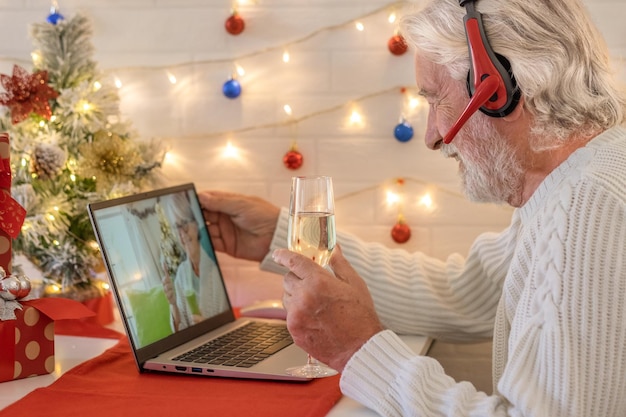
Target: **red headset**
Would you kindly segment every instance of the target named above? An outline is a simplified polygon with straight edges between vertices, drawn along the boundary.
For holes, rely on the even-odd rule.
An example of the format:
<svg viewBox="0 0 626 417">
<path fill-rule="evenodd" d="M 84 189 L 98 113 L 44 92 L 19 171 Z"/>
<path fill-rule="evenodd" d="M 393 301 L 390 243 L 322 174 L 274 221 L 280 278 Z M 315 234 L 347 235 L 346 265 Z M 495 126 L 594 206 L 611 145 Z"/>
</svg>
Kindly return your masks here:
<svg viewBox="0 0 626 417">
<path fill-rule="evenodd" d="M 468 104 L 443 140 L 447 144 L 451 142 L 464 124 L 478 110 L 492 117 L 503 117 L 511 113 L 519 102 L 521 94 L 513 75 L 509 61 L 503 56 L 494 52 L 489 43 L 484 30 L 481 14 L 475 10 L 474 4 L 476 0 L 459 0 L 459 5 L 466 8 L 466 14 L 464 18 L 464 23 L 470 58 L 470 68 L 467 78 L 467 87 L 470 99 Z"/>
</svg>

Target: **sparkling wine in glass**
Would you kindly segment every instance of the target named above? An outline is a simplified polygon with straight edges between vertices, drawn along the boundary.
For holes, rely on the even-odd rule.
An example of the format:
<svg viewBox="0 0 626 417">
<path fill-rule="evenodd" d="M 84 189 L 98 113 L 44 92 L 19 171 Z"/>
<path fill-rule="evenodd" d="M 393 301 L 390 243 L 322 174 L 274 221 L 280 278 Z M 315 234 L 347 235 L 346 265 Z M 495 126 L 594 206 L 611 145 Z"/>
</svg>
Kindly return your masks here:
<svg viewBox="0 0 626 417">
<path fill-rule="evenodd" d="M 333 188 L 332 183 L 332 178 L 327 176 L 314 176 L 310 177 L 293 177 L 291 191 L 288 234 L 288 246 L 290 250 L 305 255 L 323 267 L 327 265 L 336 243 Z M 322 364 L 309 355 L 307 362 L 304 366 L 290 368 L 286 371 L 291 375 L 308 378 L 317 378 L 335 375 L 337 371 Z"/>
</svg>

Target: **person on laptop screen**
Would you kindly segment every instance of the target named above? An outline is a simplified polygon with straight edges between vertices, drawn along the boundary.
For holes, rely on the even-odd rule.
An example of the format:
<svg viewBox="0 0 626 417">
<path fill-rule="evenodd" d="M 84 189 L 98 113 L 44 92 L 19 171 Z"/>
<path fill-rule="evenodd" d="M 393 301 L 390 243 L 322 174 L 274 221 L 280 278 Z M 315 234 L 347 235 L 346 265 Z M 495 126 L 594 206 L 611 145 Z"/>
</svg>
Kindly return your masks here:
<svg viewBox="0 0 626 417">
<path fill-rule="evenodd" d="M 178 331 L 223 311 L 227 308 L 216 261 L 212 257 L 207 234 L 200 234 L 200 228 L 205 226 L 201 213 L 194 213 L 187 194 L 182 192 L 169 196 L 164 196 L 160 202 L 162 208 L 168 219 L 170 224 L 184 251 L 183 259 L 176 268 L 175 276 L 171 275 L 167 266 L 163 265 L 164 274 L 162 279 L 164 290 L 170 306 L 172 325 L 174 331 Z"/>
</svg>

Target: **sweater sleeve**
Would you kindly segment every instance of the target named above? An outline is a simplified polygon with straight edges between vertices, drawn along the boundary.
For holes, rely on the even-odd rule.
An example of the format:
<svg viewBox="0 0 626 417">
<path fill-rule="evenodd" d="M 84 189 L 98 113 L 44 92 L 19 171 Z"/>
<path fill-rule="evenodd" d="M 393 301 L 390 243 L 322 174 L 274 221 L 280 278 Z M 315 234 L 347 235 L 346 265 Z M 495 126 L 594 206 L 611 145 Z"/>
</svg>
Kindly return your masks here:
<svg viewBox="0 0 626 417">
<path fill-rule="evenodd" d="M 507 403 L 499 396 L 488 396 L 482 392 L 478 392 L 470 382 L 455 382 L 453 378 L 447 376 L 439 363 L 434 359 L 414 354 L 399 338 L 395 333 L 385 330 L 374 336 L 350 359 L 341 376 L 340 385 L 343 393 L 384 416 L 506 416 Z"/>
<path fill-rule="evenodd" d="M 467 259 L 458 254 L 451 255 L 444 261 L 430 257 L 420 252 L 411 253 L 398 249 L 390 249 L 379 243 L 364 242 L 350 234 L 338 232 L 338 241 L 346 258 L 366 282 L 371 293 L 379 316 L 386 327 L 399 333 L 428 335 L 439 339 L 464 341 L 489 338 L 492 334 L 495 312 L 501 292 L 501 284 L 506 274 L 515 243 L 516 221 L 502 234 L 486 233 L 480 236 L 472 246 Z M 262 269 L 282 273 L 287 271 L 274 263 L 270 255 L 275 248 L 286 247 L 288 212 L 282 209 L 269 253 L 261 265 Z"/>
</svg>

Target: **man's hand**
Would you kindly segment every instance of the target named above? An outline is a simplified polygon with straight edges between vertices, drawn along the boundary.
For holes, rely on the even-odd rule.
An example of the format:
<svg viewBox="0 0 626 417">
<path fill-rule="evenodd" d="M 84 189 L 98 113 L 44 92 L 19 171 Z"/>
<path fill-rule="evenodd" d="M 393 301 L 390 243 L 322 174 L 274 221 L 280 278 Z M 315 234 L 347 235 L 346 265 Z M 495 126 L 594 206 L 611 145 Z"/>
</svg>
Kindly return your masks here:
<svg viewBox="0 0 626 417">
<path fill-rule="evenodd" d="M 263 260 L 269 249 L 279 214 L 281 209 L 258 197 L 217 191 L 202 191 L 199 195 L 204 217 L 214 245 L 216 250 L 224 252 L 237 258 L 259 261 Z"/>
<path fill-rule="evenodd" d="M 374 308 L 373 301 L 365 283 L 344 257 L 338 245 L 334 250 L 329 264 L 335 275 L 304 256 L 284 249 L 276 250 L 273 255 L 276 262 L 288 268 L 290 272 L 285 275 L 283 283 L 284 289 L 283 302 L 287 311 L 287 324 L 295 343 L 317 359 L 341 372 L 351 356 L 368 340 L 383 329 Z"/>
</svg>

